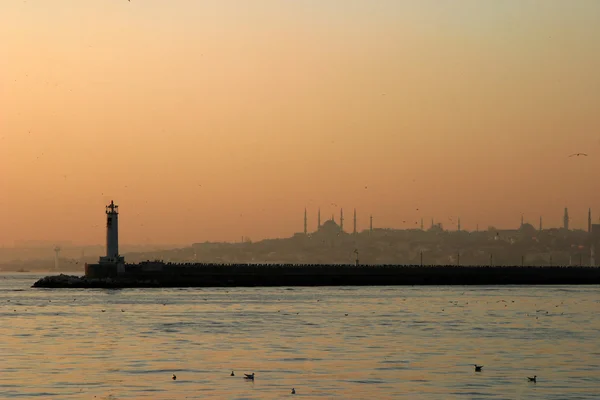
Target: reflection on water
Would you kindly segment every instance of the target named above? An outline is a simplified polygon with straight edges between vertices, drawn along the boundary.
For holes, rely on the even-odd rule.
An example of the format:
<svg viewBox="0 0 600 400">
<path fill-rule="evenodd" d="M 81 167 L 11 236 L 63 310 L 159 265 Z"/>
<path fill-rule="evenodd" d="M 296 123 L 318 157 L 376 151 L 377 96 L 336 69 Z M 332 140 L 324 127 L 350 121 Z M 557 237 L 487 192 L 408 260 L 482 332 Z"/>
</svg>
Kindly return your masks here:
<svg viewBox="0 0 600 400">
<path fill-rule="evenodd" d="M 301 398 L 367 399 L 372 398 L 442 399 L 455 398 L 597 399 L 600 388 L 600 295 L 598 286 L 570 287 L 513 286 L 503 287 L 255 288 L 193 289 L 73 290 L 29 289 L 38 276 L 27 274 L 0 275 L 0 356 L 0 398 L 123 399 L 275 399 L 290 395 L 293 386 Z M 255 382 L 243 380 L 243 373 L 256 372 Z M 538 375 L 538 383 L 527 382 L 526 376 Z M 482 372 L 474 372 L 474 363 L 485 365 Z"/>
</svg>

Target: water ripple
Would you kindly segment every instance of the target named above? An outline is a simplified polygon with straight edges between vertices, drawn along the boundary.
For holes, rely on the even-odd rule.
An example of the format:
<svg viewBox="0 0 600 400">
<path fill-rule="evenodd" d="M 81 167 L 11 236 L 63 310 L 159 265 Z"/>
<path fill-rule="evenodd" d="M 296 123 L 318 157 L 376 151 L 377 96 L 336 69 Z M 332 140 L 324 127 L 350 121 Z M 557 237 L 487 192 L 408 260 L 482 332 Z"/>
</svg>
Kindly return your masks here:
<svg viewBox="0 0 600 400">
<path fill-rule="evenodd" d="M 33 290 L 28 287 L 38 277 L 21 275 L 0 281 L 0 352 L 2 359 L 0 398 L 123 399 L 221 398 L 240 399 L 275 399 L 288 395 L 294 386 L 298 397 L 342 399 L 392 398 L 452 399 L 472 398 L 595 399 L 600 385 L 599 369 L 600 293 L 597 286 L 561 287 L 518 286 L 502 287 L 269 288 L 78 290 Z M 255 382 L 242 380 L 243 373 L 256 372 Z M 474 372 L 473 363 L 484 364 L 483 372 Z M 538 375 L 538 383 L 527 382 L 526 376 Z"/>
</svg>

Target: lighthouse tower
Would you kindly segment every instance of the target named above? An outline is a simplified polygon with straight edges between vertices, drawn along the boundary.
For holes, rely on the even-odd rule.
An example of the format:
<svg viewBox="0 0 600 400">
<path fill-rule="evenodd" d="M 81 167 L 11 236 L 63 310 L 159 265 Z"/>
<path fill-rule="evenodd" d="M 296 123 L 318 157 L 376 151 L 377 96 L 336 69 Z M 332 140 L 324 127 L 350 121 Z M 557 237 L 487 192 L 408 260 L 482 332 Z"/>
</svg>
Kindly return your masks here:
<svg viewBox="0 0 600 400">
<path fill-rule="evenodd" d="M 86 264 L 86 277 L 103 277 L 114 276 L 123 273 L 125 268 L 124 261 L 124 257 L 120 256 L 119 252 L 118 227 L 118 205 L 115 205 L 113 201 L 106 207 L 106 215 L 107 219 L 106 226 L 106 255 L 100 257 L 98 264 Z"/>
<path fill-rule="evenodd" d="M 106 256 L 100 258 L 100 264 L 109 264 L 121 266 L 125 262 L 124 258 L 119 255 L 119 207 L 111 200 L 110 204 L 106 206 Z"/>
<path fill-rule="evenodd" d="M 118 205 L 115 205 L 113 201 L 111 201 L 110 205 L 106 206 L 107 223 L 106 228 L 106 258 L 113 262 L 117 261 L 119 257 L 118 240 Z"/>
</svg>

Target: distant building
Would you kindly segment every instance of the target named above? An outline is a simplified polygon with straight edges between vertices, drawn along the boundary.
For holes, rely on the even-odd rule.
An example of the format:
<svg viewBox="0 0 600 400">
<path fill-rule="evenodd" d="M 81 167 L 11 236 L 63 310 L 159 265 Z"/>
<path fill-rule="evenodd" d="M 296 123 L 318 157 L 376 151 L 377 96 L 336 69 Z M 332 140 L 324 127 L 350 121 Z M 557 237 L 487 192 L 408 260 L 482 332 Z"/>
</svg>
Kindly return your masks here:
<svg viewBox="0 0 600 400">
<path fill-rule="evenodd" d="M 522 236 L 527 237 L 532 237 L 536 235 L 536 230 L 534 226 L 528 223 L 523 223 L 525 224 L 522 224 L 519 230 Z"/>
<path fill-rule="evenodd" d="M 341 229 L 339 225 L 332 219 L 325 221 L 314 235 L 317 235 L 329 237 L 335 237 L 340 235 L 341 231 Z"/>
<path fill-rule="evenodd" d="M 596 251 L 600 250 L 600 224 L 590 224 L 590 254 L 591 258 L 590 263 L 591 266 L 597 266 L 596 259 Z"/>
<path fill-rule="evenodd" d="M 429 230 L 431 232 L 443 232 L 443 225 L 440 221 L 440 223 L 433 223 L 433 219 L 432 221 L 432 224 Z"/>
</svg>

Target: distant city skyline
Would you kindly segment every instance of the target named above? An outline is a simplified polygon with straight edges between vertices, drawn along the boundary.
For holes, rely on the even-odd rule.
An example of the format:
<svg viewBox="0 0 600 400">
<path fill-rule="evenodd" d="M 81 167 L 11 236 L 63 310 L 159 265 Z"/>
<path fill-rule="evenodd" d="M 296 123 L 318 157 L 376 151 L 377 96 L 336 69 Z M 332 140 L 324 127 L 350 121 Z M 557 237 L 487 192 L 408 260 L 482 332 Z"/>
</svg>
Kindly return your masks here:
<svg viewBox="0 0 600 400">
<path fill-rule="evenodd" d="M 0 65 L 0 210 L 0 246 L 23 240 L 69 241 L 102 244 L 104 235 L 102 208 L 113 199 L 122 206 L 122 242 L 145 244 L 232 241 L 243 236 L 256 240 L 302 232 L 302 210 L 307 206 L 312 230 L 319 205 L 324 219 L 345 209 L 345 229 L 352 231 L 352 209 L 358 209 L 358 230 L 368 229 L 371 213 L 375 227 L 410 228 L 433 218 L 448 227 L 460 215 L 462 230 L 517 227 L 522 213 L 535 227 L 541 215 L 546 227 L 561 226 L 563 207 L 569 207 L 571 227 L 585 229 L 587 208 L 600 209 L 600 192 L 596 184 L 600 167 L 600 69 L 598 1 L 395 1 L 388 0 L 223 2 L 219 1 L 132 1 L 31 0 L 0 2 L 0 34 L 5 38 Z"/>
<path fill-rule="evenodd" d="M 585 224 L 574 224 L 568 207 L 563 209 L 562 224 L 554 225 L 546 225 L 543 215 L 539 217 L 537 225 L 523 214 L 519 216 L 520 220 L 513 225 L 508 224 L 494 225 L 476 222 L 469 224 L 466 229 L 461 216 L 447 217 L 447 221 L 431 218 L 431 225 L 423 225 L 423 218 L 413 221 L 404 220 L 401 226 L 395 226 L 388 224 L 383 220 L 374 222 L 373 213 L 364 214 L 361 219 L 359 210 L 354 208 L 351 224 L 352 228 L 348 229 L 342 224 L 343 231 L 349 234 L 358 233 L 372 229 L 419 230 L 429 230 L 434 223 L 437 227 L 440 223 L 445 231 L 464 231 L 469 232 L 484 231 L 492 227 L 501 230 L 517 230 L 524 224 L 528 224 L 537 230 L 560 229 L 565 227 L 565 217 L 568 217 L 568 230 L 581 230 L 590 232 L 592 224 L 600 222 L 600 217 L 593 219 L 593 208 L 587 208 Z M 328 220 L 332 220 L 340 227 L 340 217 L 343 217 L 343 207 L 340 208 L 338 217 L 333 213 L 325 220 L 321 219 L 321 208 L 319 207 L 312 214 L 309 208 L 304 208 L 301 229 L 294 228 L 288 229 L 289 233 L 279 236 L 253 238 L 251 234 L 241 234 L 242 240 L 258 240 L 280 238 L 286 238 L 298 233 L 309 234 L 318 231 L 320 226 Z M 39 239 L 24 239 L 2 244 L 2 246 L 17 247 L 24 247 L 53 246 L 57 245 L 74 247 L 79 246 L 90 246 L 105 245 L 101 242 L 91 243 L 68 239 L 61 240 Z M 148 245 L 188 245 L 201 241 L 235 243 L 240 241 L 240 235 L 233 238 L 192 240 L 188 242 L 152 243 Z M 130 242 L 125 242 L 125 245 L 144 245 L 148 243 Z M 94 227 L 105 233 L 105 226 L 98 225 Z M 126 226 L 121 226 L 121 230 L 126 229 Z M 382 225 L 376 225 L 379 221 Z"/>
<path fill-rule="evenodd" d="M 588 207 L 586 215 L 585 226 L 579 227 L 574 227 L 567 206 L 564 210 L 562 222 L 561 226 L 545 226 L 543 223 L 543 216 L 539 216 L 538 225 L 536 226 L 534 221 L 529 221 L 522 213 L 520 216 L 520 222 L 513 227 L 501 225 L 485 225 L 485 230 L 492 226 L 501 230 L 512 229 L 517 229 L 526 224 L 530 225 L 538 230 L 547 229 L 555 229 L 582 230 L 591 232 L 591 227 L 594 222 L 592 209 Z M 408 226 L 409 221 L 404 220 L 402 225 L 408 225 L 400 227 L 384 225 L 379 227 L 372 225 L 372 214 L 368 214 L 369 226 L 362 229 L 358 229 L 358 219 L 356 207 L 354 208 L 353 221 L 353 228 L 352 232 L 346 231 L 338 218 L 337 221 L 333 213 L 330 219 L 340 225 L 341 229 L 348 233 L 355 233 L 370 229 L 384 228 L 385 229 L 416 229 L 427 230 L 428 227 L 423 226 L 423 217 L 418 220 L 409 222 L 414 222 L 414 226 Z M 434 225 L 437 226 L 441 223 L 444 230 L 471 231 L 475 231 L 480 230 L 480 224 L 476 223 L 474 229 L 464 229 L 459 215 L 455 217 L 448 217 L 448 221 L 438 220 L 432 217 L 430 227 Z M 304 212 L 304 233 L 311 233 L 310 215 L 305 207 Z M 321 226 L 320 208 L 318 208 L 315 217 L 314 232 Z M 343 208 L 340 208 L 340 219 L 343 215 Z M 600 216 L 597 220 L 600 221 Z"/>
</svg>

